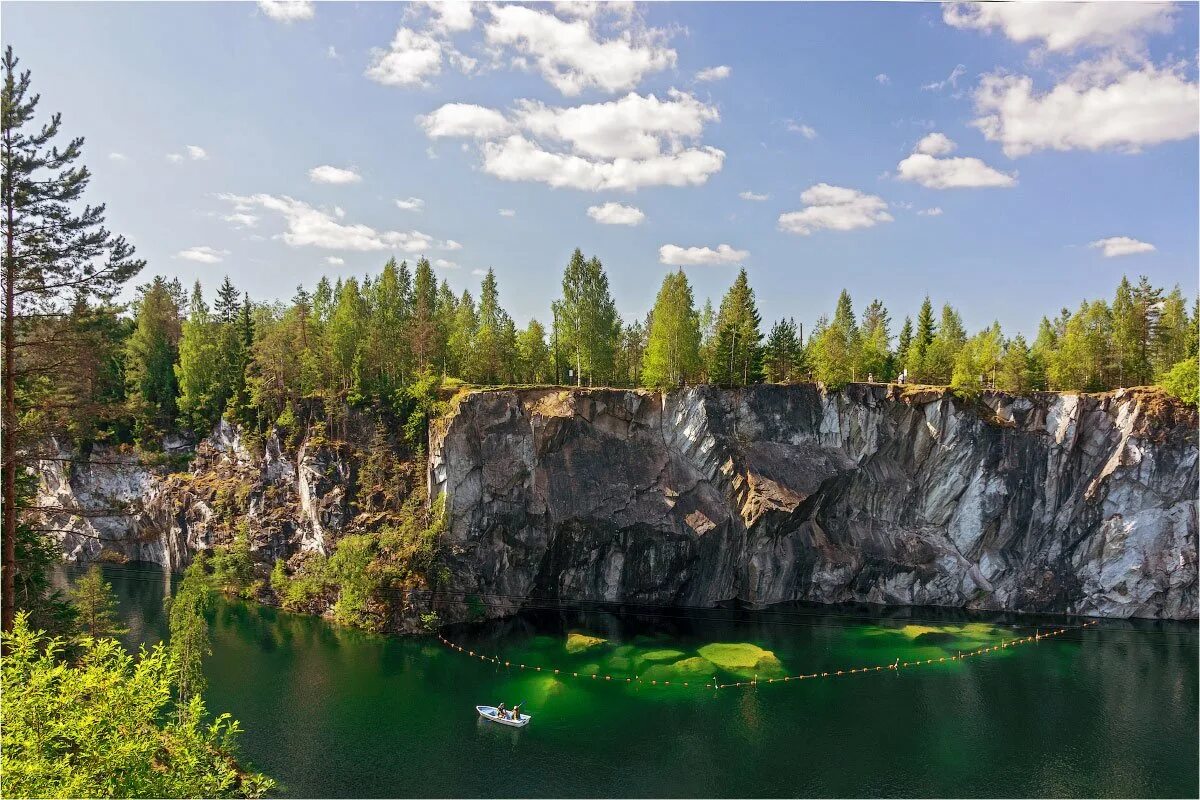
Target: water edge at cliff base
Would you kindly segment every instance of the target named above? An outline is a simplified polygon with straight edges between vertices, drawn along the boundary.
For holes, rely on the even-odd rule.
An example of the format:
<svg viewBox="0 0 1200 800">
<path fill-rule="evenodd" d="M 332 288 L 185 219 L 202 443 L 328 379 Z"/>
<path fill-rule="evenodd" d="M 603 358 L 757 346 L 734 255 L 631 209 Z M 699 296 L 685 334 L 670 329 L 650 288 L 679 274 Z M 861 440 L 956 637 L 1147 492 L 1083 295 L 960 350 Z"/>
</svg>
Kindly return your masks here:
<svg viewBox="0 0 1200 800">
<path fill-rule="evenodd" d="M 331 797 L 810 796 L 1055 796 L 1196 797 L 1198 790 L 1198 640 L 1196 623 L 1112 622 L 975 658 L 907 670 L 767 685 L 770 677 L 945 656 L 1014 639 L 1053 625 L 1053 618 L 972 615 L 928 609 L 898 609 L 876 614 L 813 606 L 772 608 L 761 612 L 660 610 L 634 615 L 532 610 L 512 619 L 446 629 L 446 636 L 466 648 L 512 661 L 509 670 L 449 649 L 433 638 L 379 637 L 250 603 L 221 601 L 212 620 L 213 653 L 206 663 L 209 711 L 230 711 L 245 727 L 240 753 L 247 762 L 278 780 L 285 796 Z M 105 567 L 120 602 L 130 647 L 166 636 L 162 600 L 169 583 L 158 568 Z M 523 702 L 534 723 L 517 731 L 480 720 L 473 705 Z M 759 678 L 756 688 L 696 689 L 712 672 L 723 682 Z M 670 687 L 625 684 L 633 676 L 672 682 Z"/>
</svg>

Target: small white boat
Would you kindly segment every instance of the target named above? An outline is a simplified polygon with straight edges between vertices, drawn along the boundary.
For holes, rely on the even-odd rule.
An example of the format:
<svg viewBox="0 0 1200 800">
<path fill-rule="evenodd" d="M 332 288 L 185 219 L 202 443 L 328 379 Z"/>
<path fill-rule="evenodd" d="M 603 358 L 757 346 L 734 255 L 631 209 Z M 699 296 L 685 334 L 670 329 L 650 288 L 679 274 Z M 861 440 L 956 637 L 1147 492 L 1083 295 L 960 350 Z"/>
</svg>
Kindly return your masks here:
<svg viewBox="0 0 1200 800">
<path fill-rule="evenodd" d="M 507 718 L 500 716 L 496 707 L 482 706 L 475 706 L 479 714 L 486 719 L 504 725 L 515 727 L 523 727 L 529 723 L 532 717 L 530 715 L 520 714 L 518 719 Z"/>
</svg>

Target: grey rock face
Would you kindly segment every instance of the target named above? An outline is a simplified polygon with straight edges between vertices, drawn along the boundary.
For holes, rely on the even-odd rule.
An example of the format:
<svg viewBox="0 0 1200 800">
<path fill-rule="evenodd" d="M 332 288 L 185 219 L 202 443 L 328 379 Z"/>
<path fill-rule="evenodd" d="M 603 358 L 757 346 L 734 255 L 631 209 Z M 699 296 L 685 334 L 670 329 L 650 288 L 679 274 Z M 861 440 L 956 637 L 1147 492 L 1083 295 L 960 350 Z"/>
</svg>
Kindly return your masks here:
<svg viewBox="0 0 1200 800">
<path fill-rule="evenodd" d="M 1183 619 L 1197 617 L 1197 461 L 1196 412 L 1148 391 L 1019 397 L 988 392 L 972 403 L 932 390 L 902 395 L 898 387 L 851 385 L 838 393 L 804 386 L 758 386 L 733 392 L 701 386 L 667 394 L 611 390 L 515 390 L 472 393 L 430 433 L 430 497 L 445 493 L 450 520 L 447 543 L 448 591 L 478 596 L 491 616 L 511 613 L 528 597 L 700 605 L 735 599 L 758 605 L 794 600 L 863 602 Z M 440 610 L 445 619 L 463 615 L 464 604 L 450 602 Z"/>
</svg>

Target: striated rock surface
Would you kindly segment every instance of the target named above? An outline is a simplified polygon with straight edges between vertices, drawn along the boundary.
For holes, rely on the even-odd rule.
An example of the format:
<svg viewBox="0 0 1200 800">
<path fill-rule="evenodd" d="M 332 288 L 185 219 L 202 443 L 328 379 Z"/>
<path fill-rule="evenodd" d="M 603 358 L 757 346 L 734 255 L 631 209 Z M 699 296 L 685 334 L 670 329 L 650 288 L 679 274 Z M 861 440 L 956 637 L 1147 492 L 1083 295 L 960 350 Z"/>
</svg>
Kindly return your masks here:
<svg viewBox="0 0 1200 800">
<path fill-rule="evenodd" d="M 1184 619 L 1197 617 L 1197 423 L 1195 411 L 1150 390 L 1129 390 L 1103 395 L 1042 394 L 1023 398 L 988 392 L 969 402 L 943 391 L 857 385 L 831 393 L 812 385 L 762 386 L 733 391 L 700 386 L 675 392 L 537 389 L 484 391 L 468 395 L 430 432 L 430 497 L 445 493 L 450 522 L 444 549 L 450 597 L 476 596 L 490 615 L 510 613 L 531 597 L 709 606 L 730 599 L 755 604 L 802 600 L 832 603 L 845 601 Z M 443 618 L 462 616 L 465 603 L 444 601 Z"/>
</svg>

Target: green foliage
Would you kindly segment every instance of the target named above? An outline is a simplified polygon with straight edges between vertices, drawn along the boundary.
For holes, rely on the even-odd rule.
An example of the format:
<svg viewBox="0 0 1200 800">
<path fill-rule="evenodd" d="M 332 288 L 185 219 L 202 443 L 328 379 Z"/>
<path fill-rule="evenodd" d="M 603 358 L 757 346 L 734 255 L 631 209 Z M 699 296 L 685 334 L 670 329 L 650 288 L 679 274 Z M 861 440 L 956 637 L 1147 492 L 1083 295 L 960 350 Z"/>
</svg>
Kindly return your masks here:
<svg viewBox="0 0 1200 800">
<path fill-rule="evenodd" d="M 110 584 L 104 581 L 99 565 L 92 565 L 86 573 L 75 581 L 69 592 L 70 600 L 76 611 L 79 628 L 82 635 L 93 638 L 112 637 L 126 633 L 128 629 L 119 624 L 117 614 L 117 601 Z"/>
<path fill-rule="evenodd" d="M 1200 391 L 1198 387 L 1200 368 L 1200 361 L 1194 356 L 1179 362 L 1166 373 L 1159 383 L 1168 393 L 1195 407 L 1200 401 Z"/>
<path fill-rule="evenodd" d="M 419 371 L 412 382 L 398 392 L 396 399 L 397 412 L 406 420 L 403 427 L 405 440 L 411 448 L 423 450 L 428 434 L 428 425 L 430 420 L 445 412 L 445 403 L 437 396 L 441 385 L 441 376 L 426 368 Z"/>
<path fill-rule="evenodd" d="M 695 381 L 700 369 L 700 330 L 691 287 L 683 271 L 680 269 L 664 278 L 650 317 L 649 330 L 641 377 L 642 385 L 664 388 L 677 386 L 684 381 Z"/>
<path fill-rule="evenodd" d="M 339 591 L 337 600 L 332 609 L 333 619 L 340 624 L 372 630 L 380 627 L 380 621 L 369 609 L 370 602 L 382 583 L 376 561 L 378 539 L 370 535 L 348 535 L 339 540 L 333 556 L 329 559 L 326 573 L 328 578 L 337 585 Z"/>
<path fill-rule="evenodd" d="M 181 333 L 178 294 L 162 277 L 156 277 L 149 286 L 140 288 L 141 295 L 136 302 L 135 327 L 127 345 L 126 366 L 127 393 L 131 412 L 139 432 L 148 439 L 164 429 L 174 420 L 178 390 L 174 367 Z"/>
<path fill-rule="evenodd" d="M 434 632 L 440 627 L 441 623 L 439 615 L 433 611 L 421 613 L 420 618 L 422 627 L 427 631 Z"/>
<path fill-rule="evenodd" d="M 723 386 L 745 386 L 762 380 L 761 318 L 757 309 L 753 290 L 749 286 L 746 270 L 741 269 L 736 279 L 723 298 L 716 318 L 712 344 L 708 349 L 708 373 L 710 381 Z"/>
<path fill-rule="evenodd" d="M 182 715 L 192 701 L 203 693 L 206 683 L 202 668 L 203 658 L 210 653 L 209 630 L 206 614 L 211 607 L 213 599 L 206 560 L 202 551 L 185 571 L 179 587 L 174 596 L 169 596 L 165 601 L 169 619 L 169 650 L 175 667 L 176 709 Z"/>
<path fill-rule="evenodd" d="M 554 304 L 555 324 L 562 350 L 565 354 L 576 384 L 583 385 L 585 376 L 589 385 L 606 381 L 613 371 L 615 353 L 621 328 L 614 302 L 609 292 L 608 279 L 598 258 L 585 260 L 581 251 L 576 248 L 565 270 L 562 283 L 562 298 Z"/>
<path fill-rule="evenodd" d="M 198 694 L 169 714 L 178 665 L 161 644 L 133 659 L 114 639 L 85 639 L 80 656 L 73 662 L 62 660 L 64 642 L 32 630 L 24 613 L 17 618 L 13 632 L 4 636 L 6 654 L 2 663 L 2 765 L 5 797 L 261 797 L 274 788 L 274 782 L 262 775 L 243 772 L 234 760 L 235 743 L 242 730 L 226 713 L 207 723 L 204 703 Z"/>
<path fill-rule="evenodd" d="M 250 536 L 247 522 L 243 521 L 237 534 L 230 545 L 216 547 L 210 561 L 212 570 L 211 583 L 217 590 L 225 593 L 248 598 L 253 597 L 255 585 L 253 562 L 251 555 Z"/>
<path fill-rule="evenodd" d="M 784 319 L 776 322 L 772 327 L 764 347 L 764 373 L 767 381 L 779 383 L 798 381 L 806 378 L 807 366 L 804 349 L 800 345 L 796 324 L 793 319 Z"/>
<path fill-rule="evenodd" d="M 174 368 L 179 390 L 178 407 L 182 424 L 206 433 L 223 413 L 228 394 L 223 365 L 223 342 L 221 324 L 213 319 L 203 298 L 201 287 L 198 280 L 194 285 L 187 320 L 183 323 L 178 355 L 178 363 Z"/>
</svg>

